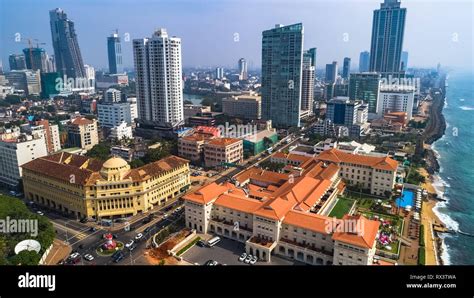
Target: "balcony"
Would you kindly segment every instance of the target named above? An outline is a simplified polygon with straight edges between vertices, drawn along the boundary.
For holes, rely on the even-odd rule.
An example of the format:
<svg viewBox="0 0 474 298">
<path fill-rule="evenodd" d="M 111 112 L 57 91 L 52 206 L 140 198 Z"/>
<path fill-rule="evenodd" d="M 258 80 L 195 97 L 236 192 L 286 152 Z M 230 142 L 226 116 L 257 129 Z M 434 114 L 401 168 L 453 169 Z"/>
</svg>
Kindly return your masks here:
<svg viewBox="0 0 474 298">
<path fill-rule="evenodd" d="M 282 238 L 279 241 L 295 246 L 314 251 L 328 256 L 333 256 L 333 252 L 325 250 L 326 249 L 317 248 L 316 246 L 308 244 L 299 243 L 288 239 Z"/>
<path fill-rule="evenodd" d="M 232 227 L 232 230 L 234 230 L 235 225 L 234 227 L 235 222 L 227 220 L 222 219 L 224 218 L 212 217 L 211 220 L 217 223 L 219 223 Z M 253 231 L 251 228 L 246 225 L 244 226 L 239 224 L 238 227 L 238 229 L 252 233 Z"/>
<path fill-rule="evenodd" d="M 254 236 L 247 240 L 251 243 L 257 244 L 264 247 L 269 248 L 271 248 L 275 243 L 274 241 L 270 241 L 259 237 L 258 236 Z"/>
</svg>

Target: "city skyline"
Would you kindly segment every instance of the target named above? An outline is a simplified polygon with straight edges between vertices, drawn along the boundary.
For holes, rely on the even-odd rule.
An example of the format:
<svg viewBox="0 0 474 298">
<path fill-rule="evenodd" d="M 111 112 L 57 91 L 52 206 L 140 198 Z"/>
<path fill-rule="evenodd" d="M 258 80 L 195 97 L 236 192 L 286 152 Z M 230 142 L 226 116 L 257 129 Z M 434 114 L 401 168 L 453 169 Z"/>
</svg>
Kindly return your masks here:
<svg viewBox="0 0 474 298">
<path fill-rule="evenodd" d="M 183 39 L 183 67 L 207 67 L 220 66 L 236 68 L 238 59 L 244 57 L 248 62 L 248 69 L 259 69 L 261 65 L 260 50 L 261 32 L 277 23 L 290 24 L 301 22 L 306 27 L 305 48 L 318 47 L 318 59 L 316 67 L 320 70 L 326 64 L 334 60 L 342 64 L 343 57 L 350 57 L 353 61 L 358 62 L 359 52 L 370 50 L 371 28 L 373 11 L 379 8 L 380 0 L 356 2 L 349 1 L 340 6 L 341 1 L 318 1 L 314 2 L 298 1 L 298 5 L 291 5 L 281 2 L 274 3 L 269 9 L 267 1 L 259 1 L 245 5 L 232 1 L 223 4 L 213 1 L 197 4 L 191 1 L 147 3 L 148 8 L 143 10 L 143 5 L 124 11 L 121 5 L 111 6 L 109 1 L 89 5 L 88 12 L 69 1 L 42 1 L 41 4 L 26 0 L 15 2 L 1 10 L 7 15 L 3 20 L 8 20 L 13 14 L 19 22 L 5 22 L 2 37 L 2 56 L 3 68 L 7 68 L 9 54 L 21 52 L 25 45 L 15 42 L 15 34 L 19 33 L 23 38 L 32 37 L 46 43 L 44 47 L 49 55 L 53 54 L 48 18 L 48 11 L 57 7 L 63 8 L 74 23 L 84 62 L 99 69 L 107 69 L 107 38 L 115 29 L 119 30 L 122 39 L 124 67 L 133 69 L 132 40 L 145 35 L 152 30 L 159 27 L 167 28 Z M 439 62 L 443 65 L 454 66 L 469 66 L 473 61 L 469 51 L 472 40 L 472 28 L 456 25 L 472 21 L 469 11 L 473 4 L 467 1 L 462 1 L 451 9 L 456 9 L 456 22 L 446 21 L 442 23 L 432 22 L 438 17 L 447 17 L 442 13 L 451 7 L 446 3 L 437 3 L 436 7 L 429 6 L 424 0 L 414 1 L 402 1 L 402 7 L 407 8 L 408 12 L 403 51 L 410 51 L 410 66 L 433 67 Z M 129 21 L 114 22 L 105 16 L 114 14 L 121 15 L 127 13 Z M 318 11 L 329 11 L 334 8 L 330 18 L 321 13 L 317 19 L 312 16 Z M 264 7 L 269 10 L 269 14 L 255 16 L 255 12 Z M 254 22 L 228 22 L 229 18 L 237 21 L 240 16 Z M 181 22 L 182 18 L 170 18 L 178 11 L 188 22 Z M 439 47 L 433 49 L 429 43 L 439 42 Z M 341 17 L 348 16 L 348 12 L 354 16 L 341 21 Z M 430 50 L 430 56 L 424 55 L 424 49 Z M 91 17 L 97 14 L 105 15 L 97 18 Z M 123 4 L 129 2 L 124 0 L 119 2 Z M 153 10 L 158 5 L 161 10 Z M 141 22 L 136 22 L 137 18 L 142 18 Z M 220 40 L 212 44 L 211 40 Z M 37 13 L 43 9 L 45 13 Z M 354 62 L 352 67 L 358 66 Z"/>
</svg>

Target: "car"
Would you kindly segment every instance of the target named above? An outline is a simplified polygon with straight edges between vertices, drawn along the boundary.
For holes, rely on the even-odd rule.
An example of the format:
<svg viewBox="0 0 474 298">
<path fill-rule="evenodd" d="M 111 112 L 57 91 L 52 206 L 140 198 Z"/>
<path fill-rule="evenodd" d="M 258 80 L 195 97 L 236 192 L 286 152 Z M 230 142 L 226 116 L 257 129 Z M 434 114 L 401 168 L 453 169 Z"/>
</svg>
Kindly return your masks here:
<svg viewBox="0 0 474 298">
<path fill-rule="evenodd" d="M 152 228 L 151 227 L 147 227 L 146 229 L 145 227 L 144 233 L 149 233 L 150 232 Z"/>
<path fill-rule="evenodd" d="M 94 227 L 92 227 L 88 230 L 91 232 L 95 232 L 96 230 L 96 228 Z"/>
<path fill-rule="evenodd" d="M 85 254 L 87 255 L 84 255 L 84 259 L 86 259 L 88 261 L 93 261 L 94 259 L 95 258 L 91 255 L 89 254 Z"/>
<path fill-rule="evenodd" d="M 44 216 L 44 213 L 42 211 L 38 210 L 36 213 L 41 216 Z"/>
<path fill-rule="evenodd" d="M 143 234 L 142 233 L 138 233 L 135 237 L 136 242 L 137 241 L 139 241 L 143 238 Z"/>
<path fill-rule="evenodd" d="M 125 244 L 125 247 L 128 248 L 134 244 L 134 240 L 130 240 L 129 242 Z"/>
<path fill-rule="evenodd" d="M 243 253 L 239 258 L 239 262 L 240 260 L 241 262 L 245 260 L 247 256 L 247 253 Z"/>
<path fill-rule="evenodd" d="M 204 265 L 207 266 L 214 266 L 218 264 L 218 262 L 213 260 L 209 260 L 205 262 Z"/>
<path fill-rule="evenodd" d="M 88 219 L 85 217 L 81 219 L 80 222 L 83 223 L 87 223 Z"/>
<path fill-rule="evenodd" d="M 151 218 L 147 217 L 148 218 L 143 219 L 142 223 L 145 224 L 149 223 L 150 221 L 151 223 Z"/>
<path fill-rule="evenodd" d="M 15 191 L 11 191 L 8 193 L 12 196 L 16 196 L 17 193 Z"/>
<path fill-rule="evenodd" d="M 163 216 L 163 218 L 167 218 L 169 216 L 166 212 Z"/>
<path fill-rule="evenodd" d="M 247 255 L 247 256 L 244 261 L 246 264 L 249 264 L 252 259 L 252 255 Z"/>
<path fill-rule="evenodd" d="M 200 240 L 195 244 L 200 247 L 205 247 L 206 245 L 204 241 Z"/>
<path fill-rule="evenodd" d="M 133 244 L 132 245 L 128 247 L 130 251 L 133 251 L 137 246 L 137 244 L 135 243 Z"/>
<path fill-rule="evenodd" d="M 117 255 L 113 260 L 116 264 L 117 263 L 124 259 L 124 257 L 123 253 L 119 252 L 121 253 Z"/>
<path fill-rule="evenodd" d="M 255 256 L 253 256 L 250 261 L 250 264 L 253 265 L 258 261 L 258 258 Z"/>
</svg>

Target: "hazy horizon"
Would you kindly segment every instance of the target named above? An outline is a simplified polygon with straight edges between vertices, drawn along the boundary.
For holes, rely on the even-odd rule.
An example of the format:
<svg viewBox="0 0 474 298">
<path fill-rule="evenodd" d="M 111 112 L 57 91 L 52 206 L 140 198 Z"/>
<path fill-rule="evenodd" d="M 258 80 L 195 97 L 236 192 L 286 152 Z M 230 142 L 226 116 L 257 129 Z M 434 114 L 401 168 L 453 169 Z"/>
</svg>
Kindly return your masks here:
<svg viewBox="0 0 474 298">
<path fill-rule="evenodd" d="M 84 63 L 99 69 L 108 67 L 106 38 L 117 28 L 121 37 L 124 66 L 133 69 L 132 39 L 150 37 L 156 28 L 166 28 L 169 35 L 181 37 L 182 42 L 183 67 L 236 67 L 237 60 L 242 57 L 248 61 L 250 69 L 260 68 L 261 58 L 261 33 L 279 23 L 287 25 L 302 22 L 304 26 L 304 48 L 318 47 L 317 69 L 321 68 L 335 60 L 341 66 L 344 57 L 351 57 L 353 68 L 358 65 L 359 53 L 370 49 L 371 30 L 373 10 L 379 8 L 382 0 L 333 0 L 329 1 L 235 0 L 223 1 L 213 0 L 203 1 L 181 0 L 176 1 L 86 0 L 81 1 L 63 0 L 1 0 L 0 26 L 1 56 L 4 69 L 9 69 L 8 54 L 20 53 L 28 44 L 15 42 L 15 34 L 19 33 L 24 38 L 37 38 L 46 45 L 39 45 L 45 48 L 49 55 L 53 54 L 48 11 L 60 6 L 74 22 Z M 474 59 L 473 16 L 474 4 L 470 1 L 449 1 L 401 0 L 402 6 L 408 8 L 403 49 L 409 52 L 408 67 L 435 67 L 439 61 L 443 66 L 472 68 Z M 130 36 L 130 41 L 123 40 L 126 33 Z"/>
</svg>

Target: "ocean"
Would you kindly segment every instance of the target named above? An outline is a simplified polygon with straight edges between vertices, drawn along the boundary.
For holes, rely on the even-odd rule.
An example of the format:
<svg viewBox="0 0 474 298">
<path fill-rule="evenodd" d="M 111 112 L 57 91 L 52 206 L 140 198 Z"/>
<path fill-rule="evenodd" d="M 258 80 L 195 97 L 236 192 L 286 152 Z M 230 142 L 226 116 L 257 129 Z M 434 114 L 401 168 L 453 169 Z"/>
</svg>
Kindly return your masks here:
<svg viewBox="0 0 474 298">
<path fill-rule="evenodd" d="M 474 72 L 450 71 L 445 104 L 443 111 L 447 124 L 445 135 L 433 144 L 433 148 L 437 154 L 440 167 L 440 171 L 435 180 L 434 186 L 446 201 L 437 204 L 434 210 L 447 227 L 456 231 L 460 231 L 474 235 Z M 445 234 L 441 236 L 444 241 L 442 258 L 445 264 L 460 265 L 474 264 L 474 237 L 457 233 L 455 234 Z"/>
</svg>

